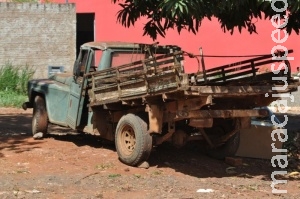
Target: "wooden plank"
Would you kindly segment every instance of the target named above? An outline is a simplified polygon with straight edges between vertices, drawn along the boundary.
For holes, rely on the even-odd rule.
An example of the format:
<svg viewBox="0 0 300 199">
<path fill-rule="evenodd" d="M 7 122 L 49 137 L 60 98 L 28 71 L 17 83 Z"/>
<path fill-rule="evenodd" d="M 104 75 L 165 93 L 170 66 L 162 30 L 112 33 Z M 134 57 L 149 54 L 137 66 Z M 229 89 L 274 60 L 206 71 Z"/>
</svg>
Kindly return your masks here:
<svg viewBox="0 0 300 199">
<path fill-rule="evenodd" d="M 231 85 L 229 86 L 191 86 L 187 89 L 185 89 L 185 94 L 188 95 L 219 95 L 221 94 L 225 96 L 226 95 L 234 95 L 238 96 L 243 95 L 250 95 L 248 96 L 255 94 L 255 95 L 259 94 L 274 93 L 283 93 L 287 92 L 292 91 L 296 88 L 297 90 L 297 86 L 293 85 L 289 85 L 285 91 L 277 90 L 279 91 L 271 89 L 274 87 L 282 87 L 282 85 L 275 85 L 257 86 L 245 85 L 235 86 Z"/>
<path fill-rule="evenodd" d="M 117 91 L 117 85 L 118 87 L 117 83 L 113 83 L 115 84 L 110 84 L 104 85 L 96 88 L 95 87 L 93 91 L 96 92 L 100 92 L 98 91 L 105 90 L 115 88 L 116 88 Z"/>
<path fill-rule="evenodd" d="M 174 110 L 176 111 L 176 115 L 175 119 L 192 118 L 204 119 L 211 118 L 224 118 L 243 117 L 252 117 L 267 116 L 268 114 L 269 113 L 265 111 L 250 109 L 246 110 L 242 109 L 244 110 L 202 110 L 180 111 Z"/>
</svg>

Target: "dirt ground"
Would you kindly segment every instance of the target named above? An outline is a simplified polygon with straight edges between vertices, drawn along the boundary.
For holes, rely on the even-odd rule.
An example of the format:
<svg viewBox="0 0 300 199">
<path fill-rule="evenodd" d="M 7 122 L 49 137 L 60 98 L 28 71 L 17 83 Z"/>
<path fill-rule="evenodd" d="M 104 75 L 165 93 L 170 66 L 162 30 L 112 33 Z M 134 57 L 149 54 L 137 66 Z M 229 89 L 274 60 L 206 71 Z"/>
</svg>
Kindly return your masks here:
<svg viewBox="0 0 300 199">
<path fill-rule="evenodd" d="M 84 135 L 66 134 L 72 132 L 68 129 L 54 126 L 49 127 L 50 135 L 41 140 L 34 140 L 31 135 L 31 110 L 25 111 L 20 109 L 6 108 L 0 108 L 0 198 L 84 198 L 120 198 L 124 199 L 161 198 L 178 198 L 182 199 L 199 198 L 293 198 L 300 198 L 300 176 L 297 172 L 297 166 L 288 170 L 289 174 L 280 178 L 285 179 L 289 182 L 275 187 L 288 190 L 286 194 L 272 194 L 270 174 L 277 169 L 272 167 L 270 160 L 243 158 L 243 164 L 233 169 L 223 161 L 213 159 L 206 156 L 198 145 L 194 144 L 180 150 L 166 144 L 154 149 L 149 159 L 150 169 L 135 168 L 124 165 L 118 159 L 114 144 L 96 137 Z M 290 116 L 293 120 L 289 127 L 296 131 L 300 129 L 300 116 L 295 113 Z"/>
</svg>

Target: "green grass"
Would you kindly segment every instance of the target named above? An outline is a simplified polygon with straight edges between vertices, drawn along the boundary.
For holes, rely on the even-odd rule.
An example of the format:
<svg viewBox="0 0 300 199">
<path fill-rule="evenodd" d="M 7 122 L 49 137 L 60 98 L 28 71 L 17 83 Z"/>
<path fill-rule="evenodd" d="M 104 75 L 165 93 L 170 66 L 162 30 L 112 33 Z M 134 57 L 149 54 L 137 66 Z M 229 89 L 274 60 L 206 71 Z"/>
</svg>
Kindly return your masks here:
<svg viewBox="0 0 300 199">
<path fill-rule="evenodd" d="M 10 64 L 9 62 L 4 65 L 0 67 L 0 107 L 21 107 L 21 104 L 26 101 L 27 97 L 27 83 L 32 77 L 34 73 L 33 69 L 27 65 L 22 67 L 23 66 L 13 66 L 11 62 Z"/>
<path fill-rule="evenodd" d="M 27 100 L 28 100 L 26 95 L 19 94 L 12 92 L 10 92 L 0 91 L 0 107 L 17 107 L 21 108 L 22 103 L 23 103 Z"/>
<path fill-rule="evenodd" d="M 17 3 L 36 3 L 39 1 L 35 0 L 12 0 L 12 2 Z"/>
<path fill-rule="evenodd" d="M 114 165 L 113 163 L 102 163 L 104 164 L 96 165 L 96 169 L 104 170 L 109 169 L 115 166 Z"/>
<path fill-rule="evenodd" d="M 116 178 L 121 176 L 121 174 L 109 174 L 109 176 L 107 177 L 112 178 Z"/>
</svg>

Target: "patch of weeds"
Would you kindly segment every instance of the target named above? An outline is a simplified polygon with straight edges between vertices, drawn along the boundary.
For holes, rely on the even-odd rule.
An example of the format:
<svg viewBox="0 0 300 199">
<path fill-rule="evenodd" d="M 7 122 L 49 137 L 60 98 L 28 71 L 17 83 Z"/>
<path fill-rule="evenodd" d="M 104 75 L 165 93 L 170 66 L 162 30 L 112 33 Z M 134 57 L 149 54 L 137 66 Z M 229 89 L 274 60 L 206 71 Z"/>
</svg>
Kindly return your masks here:
<svg viewBox="0 0 300 199">
<path fill-rule="evenodd" d="M 157 175 L 155 176 L 160 175 L 164 172 L 161 170 L 155 170 L 157 171 L 153 171 L 152 174 L 153 175 Z"/>
<path fill-rule="evenodd" d="M 10 91 L 15 92 L 19 94 L 27 94 L 27 82 L 33 77 L 34 71 L 32 68 L 27 65 L 23 66 L 15 66 L 11 63 L 9 62 L 4 65 L 5 66 L 0 66 L 0 91 Z"/>
<path fill-rule="evenodd" d="M 96 165 L 96 169 L 105 170 L 111 168 L 115 167 L 114 166 L 114 164 L 112 163 L 102 163 L 104 164 Z"/>
<path fill-rule="evenodd" d="M 242 190 L 246 190 L 245 185 L 238 185 L 237 189 Z"/>
<path fill-rule="evenodd" d="M 16 173 L 30 173 L 26 170 L 17 170 Z"/>
<path fill-rule="evenodd" d="M 252 185 L 248 185 L 247 187 L 249 190 L 253 190 L 254 191 L 258 190 L 258 185 L 254 184 L 250 184 Z"/>
<path fill-rule="evenodd" d="M 17 107 L 21 108 L 21 104 L 27 100 L 27 96 L 25 95 L 24 95 L 9 91 L 0 91 L 0 107 Z"/>
<path fill-rule="evenodd" d="M 12 0 L 12 2 L 17 3 L 36 3 L 39 1 L 35 0 Z"/>
<path fill-rule="evenodd" d="M 34 73 L 34 70 L 30 67 L 26 65 L 27 66 L 14 66 L 9 62 L 4 65 L 0 67 L 0 106 L 9 107 L 21 107 L 21 105 L 27 98 L 27 83 L 32 77 Z"/>
<path fill-rule="evenodd" d="M 255 184 L 252 184 L 248 185 L 240 185 L 239 184 L 238 189 L 243 190 L 248 190 L 257 191 L 259 187 L 259 185 Z"/>
<path fill-rule="evenodd" d="M 140 178 L 143 177 L 139 174 L 133 174 L 136 178 Z"/>
<path fill-rule="evenodd" d="M 121 176 L 121 174 L 109 174 L 109 176 L 107 177 L 112 178 L 116 178 Z"/>
</svg>

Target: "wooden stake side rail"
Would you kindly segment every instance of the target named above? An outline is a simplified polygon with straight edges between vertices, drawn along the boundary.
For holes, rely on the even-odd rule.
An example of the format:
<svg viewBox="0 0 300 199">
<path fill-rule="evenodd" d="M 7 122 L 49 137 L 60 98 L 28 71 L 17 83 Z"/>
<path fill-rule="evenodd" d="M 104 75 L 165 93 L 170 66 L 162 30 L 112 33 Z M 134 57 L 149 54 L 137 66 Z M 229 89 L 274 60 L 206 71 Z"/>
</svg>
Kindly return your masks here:
<svg viewBox="0 0 300 199">
<path fill-rule="evenodd" d="M 156 61 L 158 64 L 155 65 L 165 64 L 163 62 L 161 63 L 160 61 L 165 59 L 166 60 L 170 60 L 171 63 L 175 61 L 180 62 L 182 59 L 183 61 L 183 52 L 181 51 L 175 51 L 177 52 L 161 55 L 157 55 L 159 56 L 149 58 L 142 60 L 137 61 L 122 65 L 117 67 L 105 69 L 100 71 L 93 72 L 85 74 L 86 77 L 96 76 L 100 76 L 104 74 L 105 73 L 111 73 L 111 71 L 116 70 L 121 70 L 126 71 L 127 68 L 129 73 L 132 69 L 139 69 L 140 67 L 143 68 L 145 63 L 149 68 L 149 66 L 153 66 L 154 61 Z M 173 58 L 175 59 L 170 59 Z"/>
<path fill-rule="evenodd" d="M 159 99 L 163 100 L 166 95 L 171 94 L 175 96 L 179 96 L 183 99 L 190 97 L 209 96 L 225 98 L 235 97 L 239 96 L 246 99 L 249 95 L 263 95 L 267 93 L 283 93 L 296 91 L 299 83 L 292 81 L 290 75 L 290 67 L 289 62 L 285 62 L 289 70 L 288 74 L 283 74 L 284 70 L 279 71 L 279 75 L 274 75 L 272 72 L 268 73 L 258 74 L 259 67 L 277 61 L 271 60 L 271 56 L 264 56 L 235 63 L 207 70 L 207 78 L 215 77 L 213 81 L 208 81 L 205 85 L 201 79 L 201 74 L 186 74 L 181 63 L 183 59 L 183 52 L 179 51 L 170 54 L 162 55 L 113 68 L 86 74 L 85 76 L 88 80 L 87 88 L 90 99 L 90 106 L 95 106 L 120 102 L 126 103 L 131 100 L 143 101 L 143 99 L 151 100 L 155 99 Z M 283 91 L 278 92 L 273 90 L 274 86 L 282 87 L 282 81 L 272 81 L 273 76 L 286 76 L 289 86 Z M 197 82 L 191 82 L 191 76 L 196 76 Z"/>
<path fill-rule="evenodd" d="M 196 77 L 196 81 L 198 85 L 202 85 L 218 83 L 222 82 L 235 81 L 238 77 L 242 78 L 243 76 L 246 77 L 250 77 L 254 80 L 258 74 L 259 68 L 264 67 L 262 66 L 268 65 L 268 66 L 272 63 L 277 62 L 281 62 L 283 61 L 273 59 L 273 55 L 269 54 L 271 55 L 265 55 L 251 59 L 245 60 L 238 62 L 233 63 L 226 65 L 221 66 L 212 68 L 213 69 L 208 69 L 199 74 L 190 74 L 195 76 Z M 291 76 L 291 71 L 290 64 L 287 60 L 283 62 L 285 63 L 288 69 L 288 73 L 286 74 L 287 78 Z M 281 53 L 277 53 L 277 55 L 283 56 L 283 55 L 282 51 Z M 292 50 L 288 50 L 288 53 L 292 53 L 294 51 Z"/>
<path fill-rule="evenodd" d="M 85 75 L 88 79 L 88 92 L 90 97 L 91 105 L 97 105 L 115 102 L 125 98 L 131 98 L 135 99 L 146 95 L 150 95 L 154 96 L 164 92 L 168 92 L 179 88 L 181 81 L 180 74 L 184 73 L 181 62 L 183 59 L 183 52 L 180 51 L 158 56 L 151 58 L 134 62 L 117 67 L 91 73 Z"/>
</svg>

